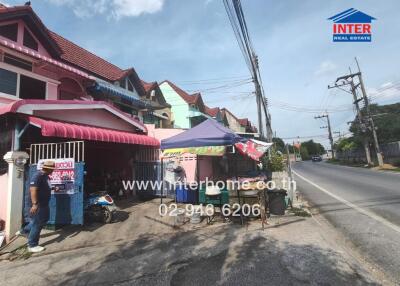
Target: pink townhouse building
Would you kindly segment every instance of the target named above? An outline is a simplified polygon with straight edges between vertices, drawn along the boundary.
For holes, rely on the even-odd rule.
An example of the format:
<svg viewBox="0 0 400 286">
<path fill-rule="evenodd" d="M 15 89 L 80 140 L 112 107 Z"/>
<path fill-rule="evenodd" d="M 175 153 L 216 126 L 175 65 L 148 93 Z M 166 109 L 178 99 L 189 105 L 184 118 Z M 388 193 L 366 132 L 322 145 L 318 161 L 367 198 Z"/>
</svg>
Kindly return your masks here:
<svg viewBox="0 0 400 286">
<path fill-rule="evenodd" d="M 138 167 L 140 162 L 158 159 L 159 140 L 149 135 L 144 123 L 152 123 L 159 127 L 170 125 L 171 115 L 169 107 L 162 95 L 157 83 L 147 83 L 141 80 L 133 68 L 122 69 L 88 51 L 48 29 L 29 5 L 10 7 L 0 6 L 0 220 L 4 222 L 8 238 L 20 224 L 24 197 L 24 183 L 29 177 L 29 173 L 40 160 L 47 159 L 61 160 L 66 159 L 72 160 L 77 164 L 84 164 L 86 189 L 103 190 L 108 187 L 105 177 L 120 176 L 127 178 L 134 178 L 138 176 Z"/>
</svg>

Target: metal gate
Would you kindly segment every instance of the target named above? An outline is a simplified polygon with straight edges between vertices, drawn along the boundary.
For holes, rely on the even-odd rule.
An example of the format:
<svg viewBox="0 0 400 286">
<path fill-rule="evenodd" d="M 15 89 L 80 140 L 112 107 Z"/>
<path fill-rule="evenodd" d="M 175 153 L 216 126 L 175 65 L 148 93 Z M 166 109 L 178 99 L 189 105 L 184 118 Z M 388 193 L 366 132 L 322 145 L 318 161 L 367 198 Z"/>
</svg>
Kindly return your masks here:
<svg viewBox="0 0 400 286">
<path fill-rule="evenodd" d="M 75 162 L 84 162 L 84 141 L 72 141 L 70 142 L 53 143 L 33 144 L 30 145 L 30 164 L 37 164 L 39 160 L 44 159 L 58 159 L 73 158 Z"/>
<path fill-rule="evenodd" d="M 30 182 L 33 177 L 38 171 L 38 164 L 43 160 L 52 160 L 56 161 L 56 169 L 53 174 L 53 179 L 59 175 L 60 184 L 56 184 L 64 188 L 60 192 L 56 193 L 52 192 L 51 198 L 49 203 L 50 211 L 50 218 L 48 222 L 50 224 L 64 225 L 65 224 L 83 224 L 84 215 L 83 210 L 84 162 L 84 141 L 75 141 L 73 142 L 34 144 L 30 145 L 30 163 L 28 167 L 24 191 L 24 215 L 25 221 L 29 221 L 29 212 L 31 205 L 30 194 L 29 190 Z M 64 166 L 63 162 L 73 162 L 72 168 L 67 172 L 63 169 L 57 169 L 57 165 Z M 65 179 L 64 173 L 69 174 Z"/>
</svg>

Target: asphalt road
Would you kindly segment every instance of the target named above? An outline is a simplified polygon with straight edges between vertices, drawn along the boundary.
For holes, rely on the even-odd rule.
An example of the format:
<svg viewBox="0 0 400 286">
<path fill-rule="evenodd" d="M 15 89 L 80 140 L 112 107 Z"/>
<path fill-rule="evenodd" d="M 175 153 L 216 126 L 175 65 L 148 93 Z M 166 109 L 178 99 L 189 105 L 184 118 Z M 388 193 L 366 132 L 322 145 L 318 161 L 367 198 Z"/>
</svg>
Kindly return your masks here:
<svg viewBox="0 0 400 286">
<path fill-rule="evenodd" d="M 299 192 L 338 230 L 342 233 L 346 240 L 350 244 L 370 262 L 378 267 L 396 282 L 400 284 L 400 173 L 380 172 L 366 169 L 334 165 L 323 162 L 314 163 L 310 162 L 299 162 L 294 164 L 293 168 Z"/>
</svg>

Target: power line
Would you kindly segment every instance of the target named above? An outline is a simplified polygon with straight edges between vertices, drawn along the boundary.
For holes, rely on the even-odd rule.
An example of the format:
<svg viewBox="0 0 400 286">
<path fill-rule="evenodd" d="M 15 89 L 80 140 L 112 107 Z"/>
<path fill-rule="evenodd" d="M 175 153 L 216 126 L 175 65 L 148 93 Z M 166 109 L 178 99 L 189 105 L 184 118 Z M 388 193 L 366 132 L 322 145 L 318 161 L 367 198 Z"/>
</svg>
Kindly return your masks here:
<svg viewBox="0 0 400 286">
<path fill-rule="evenodd" d="M 290 137 L 282 138 L 280 139 L 284 140 L 288 140 L 301 139 L 318 138 L 324 138 L 328 139 L 327 135 L 325 134 L 321 134 L 317 135 L 303 136 Z"/>
<path fill-rule="evenodd" d="M 225 101 L 228 99 L 238 100 L 250 98 L 250 96 L 253 94 L 249 94 L 245 95 L 237 95 L 220 98 L 212 100 L 208 100 L 207 103 L 213 103 L 218 102 Z M 168 103 L 172 105 L 173 107 L 180 106 L 185 106 L 188 104 L 186 103 L 180 104 L 181 101 L 180 100 L 178 101 L 169 101 Z"/>
<path fill-rule="evenodd" d="M 181 81 L 177 81 L 178 84 L 204 84 L 218 82 L 225 82 L 241 80 L 252 79 L 247 76 L 234 76 L 230 77 L 225 77 L 217 78 L 205 79 L 193 80 Z"/>
<path fill-rule="evenodd" d="M 252 83 L 252 80 L 250 80 L 246 79 L 248 80 L 244 80 L 234 83 L 226 84 L 219 86 L 218 86 L 202 89 L 186 90 L 189 92 L 198 92 L 213 91 L 222 89 L 230 89 L 234 87 L 237 87 L 249 84 L 250 83 Z"/>
</svg>

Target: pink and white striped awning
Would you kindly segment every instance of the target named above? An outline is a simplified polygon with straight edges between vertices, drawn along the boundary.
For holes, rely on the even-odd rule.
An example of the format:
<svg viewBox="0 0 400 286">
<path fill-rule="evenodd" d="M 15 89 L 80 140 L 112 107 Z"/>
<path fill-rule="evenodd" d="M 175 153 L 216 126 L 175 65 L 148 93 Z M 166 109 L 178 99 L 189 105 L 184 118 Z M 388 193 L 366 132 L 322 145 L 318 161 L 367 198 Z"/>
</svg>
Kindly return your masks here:
<svg viewBox="0 0 400 286">
<path fill-rule="evenodd" d="M 140 145 L 155 147 L 159 147 L 161 143 L 157 139 L 143 134 L 139 134 L 91 126 L 65 122 L 49 120 L 31 116 L 27 116 L 27 120 L 33 125 L 41 129 L 42 136 L 57 137 L 78 139 L 96 141 L 120 143 Z"/>
</svg>

